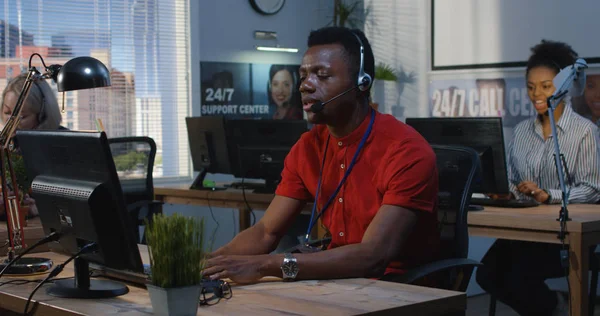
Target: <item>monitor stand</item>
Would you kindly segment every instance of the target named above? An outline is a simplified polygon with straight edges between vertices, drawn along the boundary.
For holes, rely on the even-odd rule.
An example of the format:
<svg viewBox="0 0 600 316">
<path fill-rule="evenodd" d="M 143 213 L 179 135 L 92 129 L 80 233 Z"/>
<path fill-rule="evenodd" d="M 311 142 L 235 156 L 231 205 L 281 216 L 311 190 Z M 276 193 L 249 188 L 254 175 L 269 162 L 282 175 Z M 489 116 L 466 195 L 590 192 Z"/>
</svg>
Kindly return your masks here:
<svg viewBox="0 0 600 316">
<path fill-rule="evenodd" d="M 48 288 L 47 293 L 52 296 L 66 298 L 109 298 L 127 294 L 129 291 L 128 287 L 121 283 L 115 281 L 90 279 L 89 266 L 89 262 L 81 258 L 75 258 L 74 263 L 75 277 L 71 278 L 54 281 L 52 287 Z"/>
<path fill-rule="evenodd" d="M 190 189 L 199 190 L 208 190 L 213 191 L 220 190 L 224 190 L 227 188 L 223 187 L 205 187 L 203 182 L 207 173 L 207 169 L 206 168 L 202 168 L 200 172 L 196 178 L 194 180 L 191 186 L 190 185 Z"/>
</svg>

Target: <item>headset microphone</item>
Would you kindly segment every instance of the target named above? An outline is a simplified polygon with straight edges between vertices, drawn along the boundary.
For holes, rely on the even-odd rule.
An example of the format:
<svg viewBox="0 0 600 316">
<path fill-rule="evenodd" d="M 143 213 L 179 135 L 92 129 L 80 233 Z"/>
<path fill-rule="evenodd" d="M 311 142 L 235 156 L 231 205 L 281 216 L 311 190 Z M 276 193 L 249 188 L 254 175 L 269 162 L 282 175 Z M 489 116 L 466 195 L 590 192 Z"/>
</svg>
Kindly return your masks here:
<svg viewBox="0 0 600 316">
<path fill-rule="evenodd" d="M 359 87 L 358 85 L 352 87 L 337 95 L 325 102 L 318 101 L 311 105 L 310 111 L 314 113 L 316 113 L 322 111 L 325 105 L 346 94 Z"/>
</svg>

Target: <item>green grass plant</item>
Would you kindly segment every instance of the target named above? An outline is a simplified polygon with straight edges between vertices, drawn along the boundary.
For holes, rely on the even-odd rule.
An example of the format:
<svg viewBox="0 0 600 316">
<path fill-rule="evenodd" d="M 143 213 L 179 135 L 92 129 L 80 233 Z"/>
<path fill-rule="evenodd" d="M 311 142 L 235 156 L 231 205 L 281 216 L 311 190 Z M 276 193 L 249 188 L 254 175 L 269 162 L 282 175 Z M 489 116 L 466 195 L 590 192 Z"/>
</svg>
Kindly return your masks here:
<svg viewBox="0 0 600 316">
<path fill-rule="evenodd" d="M 205 255 L 203 234 L 204 228 L 204 219 L 183 216 L 176 213 L 170 216 L 166 216 L 162 214 L 155 214 L 152 223 L 146 225 L 146 236 L 150 259 L 151 269 L 151 283 L 156 286 L 164 288 L 173 288 L 201 284 L 203 264 Z"/>
</svg>

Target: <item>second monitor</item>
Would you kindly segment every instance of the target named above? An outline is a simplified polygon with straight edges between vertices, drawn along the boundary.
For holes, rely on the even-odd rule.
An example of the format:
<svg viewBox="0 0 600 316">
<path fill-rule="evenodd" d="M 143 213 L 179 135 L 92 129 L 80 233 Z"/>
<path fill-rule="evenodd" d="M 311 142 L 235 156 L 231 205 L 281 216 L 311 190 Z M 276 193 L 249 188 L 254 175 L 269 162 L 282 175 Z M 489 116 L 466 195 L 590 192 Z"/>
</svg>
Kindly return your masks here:
<svg viewBox="0 0 600 316">
<path fill-rule="evenodd" d="M 200 171 L 200 175 L 194 182 L 192 189 L 215 189 L 211 187 L 204 187 L 202 183 L 207 172 L 216 173 L 233 174 L 236 178 L 249 179 L 265 179 L 265 185 L 253 186 L 255 192 L 266 193 L 273 193 L 279 181 L 285 158 L 294 144 L 298 141 L 301 135 L 308 130 L 307 122 L 303 120 L 252 120 L 226 119 L 221 116 L 206 116 L 202 117 L 188 117 L 186 120 L 194 170 Z"/>
<path fill-rule="evenodd" d="M 265 186 L 253 190 L 258 193 L 273 193 L 279 181 L 284 165 L 285 158 L 293 146 L 307 130 L 307 122 L 303 120 L 227 120 L 226 125 L 228 139 L 227 144 L 229 151 L 231 166 L 233 175 L 241 179 L 256 178 L 265 179 Z"/>
<path fill-rule="evenodd" d="M 481 176 L 476 181 L 473 192 L 486 194 L 490 193 L 501 194 L 510 193 L 508 181 L 502 121 L 501 117 L 483 117 L 481 118 L 406 118 L 406 124 L 411 126 L 425 138 L 429 143 L 434 144 L 454 145 L 470 147 L 476 150 L 480 157 L 482 172 Z"/>
</svg>

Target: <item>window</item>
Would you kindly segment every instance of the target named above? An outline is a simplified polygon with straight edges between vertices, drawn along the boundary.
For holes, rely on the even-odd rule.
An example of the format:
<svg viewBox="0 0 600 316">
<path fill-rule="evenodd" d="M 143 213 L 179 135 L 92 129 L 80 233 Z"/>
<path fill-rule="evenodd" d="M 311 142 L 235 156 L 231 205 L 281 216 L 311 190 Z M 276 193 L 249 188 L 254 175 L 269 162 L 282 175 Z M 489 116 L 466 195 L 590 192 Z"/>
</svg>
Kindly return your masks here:
<svg viewBox="0 0 600 316">
<path fill-rule="evenodd" d="M 191 173 L 189 162 L 185 117 L 190 114 L 189 87 L 189 21 L 188 14 L 189 0 L 0 0 L 0 62 L 5 66 L 0 68 L 0 87 L 5 87 L 7 80 L 27 69 L 27 62 L 32 53 L 39 53 L 47 64 L 63 64 L 72 58 L 80 56 L 92 56 L 103 62 L 111 72 L 112 87 L 98 89 L 69 91 L 65 95 L 65 105 L 68 109 L 65 120 L 68 128 L 76 130 L 92 130 L 96 128 L 96 120 L 100 118 L 109 137 L 115 137 L 136 135 L 153 137 L 157 145 L 156 161 L 162 161 L 162 167 L 154 171 L 154 177 L 189 177 Z M 39 59 L 33 58 L 34 66 L 41 70 Z M 59 105 L 63 96 L 57 93 Z"/>
</svg>

